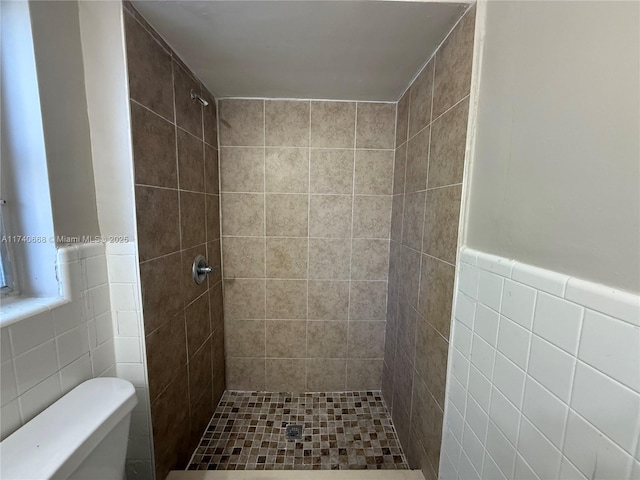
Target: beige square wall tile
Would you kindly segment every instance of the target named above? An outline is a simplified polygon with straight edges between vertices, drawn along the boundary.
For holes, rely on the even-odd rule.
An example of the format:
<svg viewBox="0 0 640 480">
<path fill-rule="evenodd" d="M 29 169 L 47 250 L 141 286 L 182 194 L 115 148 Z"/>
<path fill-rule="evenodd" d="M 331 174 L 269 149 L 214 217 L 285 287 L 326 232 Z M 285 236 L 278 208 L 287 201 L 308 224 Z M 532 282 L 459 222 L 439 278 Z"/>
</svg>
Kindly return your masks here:
<svg viewBox="0 0 640 480">
<path fill-rule="evenodd" d="M 398 294 L 398 290 L 395 285 L 389 284 L 387 291 L 387 314 L 386 321 L 389 326 L 393 331 L 395 337 L 395 331 L 397 323 Z"/>
<path fill-rule="evenodd" d="M 461 196 L 461 185 L 430 190 L 427 192 L 423 247 L 423 252 L 450 263 L 455 263 Z"/>
<path fill-rule="evenodd" d="M 345 280 L 349 279 L 350 260 L 351 248 L 350 239 L 317 239 L 311 238 L 309 241 L 309 279 Z"/>
<path fill-rule="evenodd" d="M 164 49 L 161 45 L 132 15 L 123 14 L 126 33 L 126 42 L 128 65 L 128 79 L 131 98 L 173 122 L 174 116 L 172 65 L 171 54 Z"/>
<path fill-rule="evenodd" d="M 414 441 L 418 441 L 424 446 L 423 455 L 426 454 L 426 459 L 429 465 L 433 467 L 431 471 L 438 472 L 442 439 L 443 411 L 436 403 L 431 395 L 429 395 L 425 384 L 421 381 L 417 381 L 412 395 L 413 399 L 412 402 L 417 414 L 415 420 L 412 418 L 412 423 L 415 421 L 414 427 L 412 434 Z M 436 474 L 432 473 L 430 478 L 437 478 Z"/>
<path fill-rule="evenodd" d="M 393 149 L 395 145 L 395 126 L 396 104 L 392 103 L 378 103 L 358 102 L 357 107 L 356 148 L 363 148 L 386 149 Z"/>
<path fill-rule="evenodd" d="M 311 147 L 336 148 L 354 148 L 356 103 L 350 102 L 311 101 Z"/>
<path fill-rule="evenodd" d="M 310 180 L 311 184 L 310 189 L 311 193 L 334 194 L 351 194 L 353 191 L 353 177 L 354 155 L 353 150 L 333 149 L 311 149 L 310 158 Z"/>
<path fill-rule="evenodd" d="M 306 319 L 307 315 L 307 280 L 267 280 L 267 307 L 266 318 L 271 319 Z"/>
<path fill-rule="evenodd" d="M 354 239 L 352 243 L 351 280 L 387 280 L 389 267 L 389 240 L 385 239 Z"/>
<path fill-rule="evenodd" d="M 417 309 L 418 303 L 418 292 L 421 268 L 421 253 L 403 245 L 401 252 L 400 265 L 400 276 L 398 284 L 398 289 L 400 297 L 400 302 L 407 302 Z"/>
<path fill-rule="evenodd" d="M 308 285 L 308 318 L 316 320 L 348 320 L 349 293 L 349 281 L 327 281 L 309 280 Z"/>
<path fill-rule="evenodd" d="M 392 411 L 393 407 L 394 380 L 393 373 L 394 366 L 387 363 L 383 363 L 382 386 L 381 388 L 383 397 L 389 410 Z"/>
<path fill-rule="evenodd" d="M 226 99 L 219 102 L 220 145 L 227 146 L 264 146 L 264 100 L 256 100 Z"/>
<path fill-rule="evenodd" d="M 386 326 L 384 346 L 384 361 L 391 371 L 392 373 L 395 366 L 396 346 L 396 341 L 397 341 L 395 328 L 391 324 L 388 320 Z"/>
<path fill-rule="evenodd" d="M 340 321 L 307 321 L 307 357 L 312 358 L 346 358 L 347 354 L 347 323 Z"/>
<path fill-rule="evenodd" d="M 220 238 L 220 195 L 206 195 L 205 205 L 206 215 L 206 233 L 207 241 L 215 240 Z"/>
<path fill-rule="evenodd" d="M 264 149 L 253 147 L 222 147 L 220 151 L 220 169 L 221 187 L 223 192 L 264 192 Z"/>
<path fill-rule="evenodd" d="M 235 280 L 228 279 L 224 281 L 224 313 L 225 319 L 265 319 L 265 280 L 255 280 L 251 279 Z"/>
<path fill-rule="evenodd" d="M 398 310 L 398 320 L 396 346 L 397 352 L 403 352 L 411 363 L 413 365 L 415 357 L 415 351 L 416 331 L 418 319 L 418 315 L 415 309 L 410 305 L 400 300 Z"/>
<path fill-rule="evenodd" d="M 433 326 L 445 339 L 449 338 L 452 308 L 455 267 L 423 254 L 419 306 L 419 311 L 429 324 Z"/>
<path fill-rule="evenodd" d="M 392 241 L 400 243 L 402 240 L 402 233 L 404 210 L 404 202 L 405 196 L 400 194 L 401 195 L 394 195 L 392 199 L 392 214 L 390 232 L 390 237 Z"/>
<path fill-rule="evenodd" d="M 426 128 L 418 134 L 410 139 L 407 146 L 405 193 L 421 191 L 426 189 L 428 167 L 430 132 L 430 128 Z"/>
<path fill-rule="evenodd" d="M 394 424 L 396 413 L 400 410 L 407 411 L 411 411 L 411 394 L 413 387 L 413 381 L 414 373 L 412 360 L 401 350 L 397 349 L 394 374 L 394 396 L 393 400 L 394 416 Z"/>
<path fill-rule="evenodd" d="M 469 100 L 465 99 L 433 122 L 432 128 L 428 178 L 428 188 L 438 187 L 462 182 L 466 144 L 466 137 Z"/>
<path fill-rule="evenodd" d="M 394 150 L 356 150 L 355 177 L 355 194 L 382 195 L 391 195 L 393 190 L 393 174 Z"/>
<path fill-rule="evenodd" d="M 402 244 L 416 250 L 420 251 L 422 243 L 423 230 L 425 210 L 425 192 L 417 192 L 405 194 Z"/>
<path fill-rule="evenodd" d="M 192 90 L 198 93 L 201 93 L 200 83 L 194 79 L 192 74 L 175 61 L 173 70 L 174 84 L 174 94 L 175 114 L 176 125 L 192 134 L 202 141 L 203 139 L 203 108 L 199 102 L 194 102 L 190 94 Z"/>
<path fill-rule="evenodd" d="M 252 356 L 256 357 L 265 355 L 265 320 L 231 320 L 226 322 L 224 331 L 225 339 L 225 349 L 228 354 L 245 357 Z"/>
<path fill-rule="evenodd" d="M 306 321 L 290 320 L 268 320 L 266 323 L 266 357 L 293 358 L 305 358 L 307 355 L 306 348 L 307 342 Z"/>
<path fill-rule="evenodd" d="M 475 8 L 472 8 L 461 20 L 442 45 L 436 55 L 434 83 L 433 118 L 437 117 L 468 94 L 470 89 L 475 23 Z"/>
<path fill-rule="evenodd" d="M 264 278 L 265 274 L 265 250 L 264 239 L 261 237 L 252 238 L 242 237 L 224 237 L 222 241 L 224 264 L 224 272 L 225 278 Z"/>
<path fill-rule="evenodd" d="M 433 91 L 434 62 L 432 59 L 411 86 L 410 91 L 409 138 L 410 138 L 430 123 L 431 119 L 431 114 Z"/>
<path fill-rule="evenodd" d="M 397 289 L 399 288 L 399 284 L 402 271 L 401 270 L 401 265 L 399 260 L 401 259 L 402 247 L 398 242 L 391 241 L 390 246 L 390 257 L 389 282 L 392 285 Z"/>
<path fill-rule="evenodd" d="M 346 387 L 346 361 L 342 359 L 307 359 L 307 390 L 311 392 L 327 392 L 344 391 Z"/>
<path fill-rule="evenodd" d="M 353 225 L 353 238 L 389 238 L 390 233 L 391 213 L 391 196 L 367 196 L 357 195 L 354 200 Z"/>
<path fill-rule="evenodd" d="M 216 239 L 218 240 L 211 241 L 207 243 L 207 248 L 206 257 L 210 265 L 214 267 L 220 267 L 215 269 L 209 276 L 208 284 L 212 286 L 222 280 L 222 274 L 221 270 L 222 266 L 222 260 L 221 239 Z"/>
<path fill-rule="evenodd" d="M 201 140 L 187 133 L 180 129 L 177 129 L 177 142 L 178 164 L 179 188 L 183 190 L 196 191 L 204 193 L 205 189 L 204 150 L 204 145 Z M 164 167 L 164 162 L 158 162 L 158 157 L 152 156 L 152 165 L 151 169 L 155 170 L 159 167 Z M 166 140 L 162 139 L 161 145 L 165 145 Z M 173 148 L 168 150 L 173 153 Z M 156 147 L 165 149 L 167 147 Z M 171 135 L 173 138 L 173 131 Z"/>
<path fill-rule="evenodd" d="M 226 385 L 228 389 L 237 390 L 265 390 L 265 358 L 256 358 L 228 357 L 226 362 Z"/>
<path fill-rule="evenodd" d="M 268 278 L 284 278 L 288 279 L 299 278 L 306 278 L 307 274 L 308 238 L 267 238 L 266 240 L 266 270 Z"/>
<path fill-rule="evenodd" d="M 308 195 L 286 194 L 266 194 L 266 236 L 306 237 L 308 234 Z"/>
<path fill-rule="evenodd" d="M 383 358 L 384 352 L 386 322 L 381 321 L 379 322 L 350 322 L 348 336 L 348 358 Z"/>
<path fill-rule="evenodd" d="M 160 188 L 137 186 L 135 187 L 138 236 L 138 241 L 140 261 L 144 261 L 171 253 L 180 249 L 179 195 L 178 191 Z"/>
<path fill-rule="evenodd" d="M 304 392 L 306 389 L 306 361 L 303 359 L 266 359 L 266 388 L 268 391 L 281 392 Z"/>
<path fill-rule="evenodd" d="M 309 156 L 308 149 L 296 148 L 267 148 L 265 168 L 266 173 L 265 188 L 267 192 L 288 193 L 304 193 L 308 192 L 309 177 Z"/>
<path fill-rule="evenodd" d="M 305 101 L 265 100 L 265 120 L 266 142 L 266 146 L 307 147 L 309 143 L 309 127 L 310 101 Z"/>
<path fill-rule="evenodd" d="M 398 100 L 396 115 L 396 131 L 395 146 L 396 148 L 405 143 L 408 138 L 409 107 L 410 101 L 410 90 L 407 90 L 399 101 Z"/>
<path fill-rule="evenodd" d="M 347 390 L 379 390 L 381 387 L 381 382 L 383 363 L 382 359 L 377 360 L 371 359 L 347 359 Z"/>
<path fill-rule="evenodd" d="M 207 223 L 206 212 L 206 195 L 198 193 L 184 191 L 180 191 L 179 195 L 180 199 L 181 246 L 184 249 L 205 243 L 207 231 L 206 227 Z"/>
<path fill-rule="evenodd" d="M 209 194 L 219 194 L 219 154 L 217 149 L 205 144 L 205 176 L 204 180 L 205 186 L 205 191 Z"/>
<path fill-rule="evenodd" d="M 395 150 L 394 165 L 394 169 L 393 176 L 394 174 L 393 185 L 393 194 L 404 194 L 405 190 L 405 183 L 406 161 L 407 146 L 408 145 L 404 144 Z"/>
<path fill-rule="evenodd" d="M 380 281 L 371 282 L 363 281 L 351 281 L 350 320 L 355 320 L 384 321 L 386 318 L 386 303 L 387 287 L 386 282 Z"/>
<path fill-rule="evenodd" d="M 135 183 L 173 188 L 177 188 L 176 153 L 176 129 L 173 124 L 136 103 L 131 102 L 131 134 L 134 162 L 134 175 Z M 187 165 L 191 166 L 197 164 L 197 155 L 188 155 L 198 150 L 202 151 L 202 144 L 195 138 L 178 129 L 178 158 L 181 166 Z M 185 159 L 194 160 L 186 163 Z"/>
<path fill-rule="evenodd" d="M 226 193 L 221 195 L 222 201 L 222 235 L 251 236 L 264 236 L 264 195 L 260 194 Z"/>
<path fill-rule="evenodd" d="M 314 237 L 322 237 L 347 238 L 351 236 L 352 210 L 352 195 L 310 195 L 309 222 L 309 236 Z"/>
<path fill-rule="evenodd" d="M 416 370 L 427 386 L 431 393 L 438 402 L 441 408 L 444 408 L 444 403 L 447 367 L 448 343 L 436 330 L 423 319 L 421 319 L 417 328 L 416 347 Z"/>
</svg>

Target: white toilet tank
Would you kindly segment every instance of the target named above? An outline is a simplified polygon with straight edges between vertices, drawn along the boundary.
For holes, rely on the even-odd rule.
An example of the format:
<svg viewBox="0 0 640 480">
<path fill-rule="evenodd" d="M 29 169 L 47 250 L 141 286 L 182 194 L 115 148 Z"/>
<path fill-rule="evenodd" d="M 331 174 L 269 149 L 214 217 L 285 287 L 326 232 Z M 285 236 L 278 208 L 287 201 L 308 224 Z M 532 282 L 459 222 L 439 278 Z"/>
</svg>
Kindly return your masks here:
<svg viewBox="0 0 640 480">
<path fill-rule="evenodd" d="M 125 380 L 114 378 L 96 378 L 81 384 L 0 443 L 0 480 L 123 480 L 124 469 L 131 412 L 137 403 L 134 386 Z"/>
</svg>

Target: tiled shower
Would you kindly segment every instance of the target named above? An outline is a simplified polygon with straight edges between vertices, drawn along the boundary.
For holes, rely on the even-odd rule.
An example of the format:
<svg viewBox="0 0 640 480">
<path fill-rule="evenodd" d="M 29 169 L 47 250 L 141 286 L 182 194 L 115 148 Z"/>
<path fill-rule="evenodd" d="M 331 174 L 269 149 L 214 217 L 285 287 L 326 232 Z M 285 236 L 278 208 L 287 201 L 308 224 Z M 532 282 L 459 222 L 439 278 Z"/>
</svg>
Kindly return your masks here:
<svg viewBox="0 0 640 480">
<path fill-rule="evenodd" d="M 126 23 L 141 281 L 157 478 L 174 468 L 185 467 L 225 388 L 232 392 L 384 392 L 391 448 L 370 464 L 359 468 L 406 468 L 405 458 L 429 478 L 437 475 L 472 52 L 474 10 L 469 11 L 397 103 L 227 98 L 216 100 L 131 5 L 127 5 Z M 339 468 L 353 452 L 340 457 L 337 440 L 295 468 Z M 217 269 L 205 284 L 196 287 L 190 279 L 191 258 L 202 252 Z M 187 92 L 198 92 L 209 102 L 208 108 L 192 101 Z M 200 460 L 217 449 L 205 442 L 198 449 Z M 226 460 L 232 468 L 249 467 L 234 457 Z M 175 271 L 181 273 L 178 285 L 173 280 Z"/>
<path fill-rule="evenodd" d="M 124 16 L 129 80 L 140 279 L 156 474 L 156 478 L 164 478 L 172 468 L 186 464 L 225 389 L 223 302 L 220 269 L 219 197 L 216 106 L 214 98 L 130 4 L 125 3 Z M 192 281 L 191 263 L 199 253 L 219 268 L 200 286 Z M 204 108 L 189 97 L 192 90 L 209 100 L 209 108 Z"/>
<path fill-rule="evenodd" d="M 411 467 L 421 468 L 427 480 L 438 476 L 450 332 L 450 322 L 454 285 L 461 197 L 466 145 L 475 15 L 475 9 L 471 9 L 459 22 L 398 103 L 390 259 L 387 324 L 382 389 Z"/>
<path fill-rule="evenodd" d="M 223 99 L 220 104 L 222 226 L 228 371 L 227 387 L 234 390 L 307 391 L 379 390 L 384 348 L 392 178 L 394 157 L 395 103 Z"/>
</svg>

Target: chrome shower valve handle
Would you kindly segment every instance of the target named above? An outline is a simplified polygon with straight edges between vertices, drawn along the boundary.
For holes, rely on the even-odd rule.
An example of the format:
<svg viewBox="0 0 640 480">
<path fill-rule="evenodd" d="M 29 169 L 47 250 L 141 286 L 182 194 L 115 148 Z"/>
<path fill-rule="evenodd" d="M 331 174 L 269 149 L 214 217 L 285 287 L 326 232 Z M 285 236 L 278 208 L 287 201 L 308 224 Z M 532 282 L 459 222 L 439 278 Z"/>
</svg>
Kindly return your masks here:
<svg viewBox="0 0 640 480">
<path fill-rule="evenodd" d="M 208 265 L 204 256 L 199 253 L 195 258 L 192 267 L 192 274 L 194 282 L 198 285 L 203 283 L 207 275 L 219 268 L 218 266 L 210 266 Z"/>
</svg>

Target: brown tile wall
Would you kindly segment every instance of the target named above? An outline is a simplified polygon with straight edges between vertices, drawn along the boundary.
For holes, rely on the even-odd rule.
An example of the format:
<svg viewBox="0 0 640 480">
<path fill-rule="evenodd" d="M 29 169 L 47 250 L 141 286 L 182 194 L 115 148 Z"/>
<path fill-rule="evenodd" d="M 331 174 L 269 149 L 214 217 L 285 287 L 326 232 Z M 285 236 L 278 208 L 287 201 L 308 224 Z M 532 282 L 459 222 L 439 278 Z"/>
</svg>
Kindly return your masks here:
<svg viewBox="0 0 640 480">
<path fill-rule="evenodd" d="M 220 238 L 217 123 L 215 99 L 135 10 L 126 2 L 124 15 L 129 78 L 139 257 L 149 386 L 157 479 L 163 480 L 172 468 L 184 468 L 208 423 L 225 388 L 224 335 L 221 274 L 219 270 L 200 286 L 195 285 L 190 274 L 193 258 L 200 253 L 206 256 L 211 265 L 220 265 Z M 191 88 L 210 101 L 205 109 L 190 99 Z"/>
<path fill-rule="evenodd" d="M 421 468 L 427 480 L 436 479 L 438 475 L 453 289 L 469 101 L 475 12 L 472 8 L 447 38 L 433 58 L 398 103 L 390 255 L 387 324 L 383 374 L 383 394 L 389 408 L 411 468 Z"/>
<path fill-rule="evenodd" d="M 281 391 L 332 391 L 380 389 L 383 364 L 393 172 L 396 105 L 382 103 L 227 99 L 220 101 L 220 163 L 222 198 L 222 235 L 224 268 L 227 376 L 229 389 Z"/>
</svg>

